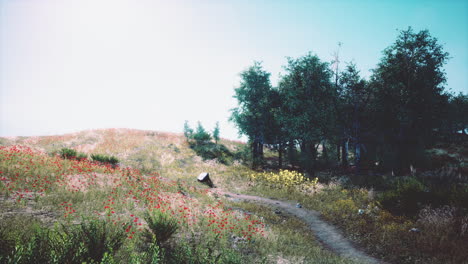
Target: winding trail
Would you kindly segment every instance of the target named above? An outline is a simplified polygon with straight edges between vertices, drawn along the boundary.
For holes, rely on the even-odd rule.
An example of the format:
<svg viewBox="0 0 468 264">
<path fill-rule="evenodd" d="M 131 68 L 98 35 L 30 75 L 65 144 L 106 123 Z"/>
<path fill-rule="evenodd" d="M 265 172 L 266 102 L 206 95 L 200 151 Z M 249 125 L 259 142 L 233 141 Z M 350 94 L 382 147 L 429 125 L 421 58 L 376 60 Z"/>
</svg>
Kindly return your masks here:
<svg viewBox="0 0 468 264">
<path fill-rule="evenodd" d="M 303 208 L 297 208 L 295 204 L 256 196 L 240 194 L 235 194 L 217 189 L 216 192 L 227 197 L 229 199 L 240 199 L 259 203 L 264 205 L 268 205 L 276 207 L 300 219 L 306 223 L 314 233 L 317 238 L 325 247 L 330 249 L 338 255 L 352 259 L 360 263 L 381 264 L 386 263 L 366 254 L 355 247 L 344 237 L 338 229 L 324 221 L 320 219 L 320 213 L 316 211 Z"/>
</svg>

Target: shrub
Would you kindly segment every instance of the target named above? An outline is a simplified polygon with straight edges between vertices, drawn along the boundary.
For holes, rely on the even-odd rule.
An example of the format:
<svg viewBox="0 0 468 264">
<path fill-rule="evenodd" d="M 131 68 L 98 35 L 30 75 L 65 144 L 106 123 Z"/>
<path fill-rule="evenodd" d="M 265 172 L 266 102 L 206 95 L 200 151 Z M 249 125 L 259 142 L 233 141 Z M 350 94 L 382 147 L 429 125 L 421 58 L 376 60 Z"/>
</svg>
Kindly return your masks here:
<svg viewBox="0 0 468 264">
<path fill-rule="evenodd" d="M 85 221 L 78 226 L 58 228 L 50 229 L 46 227 L 37 226 L 26 234 L 21 236 L 15 240 L 15 244 L 13 248 L 9 244 L 10 252 L 0 252 L 0 263 L 81 263 L 85 262 L 92 263 L 100 263 L 105 257 L 109 263 L 113 253 L 119 250 L 123 243 L 125 238 L 125 234 L 123 229 L 119 229 L 103 220 L 93 220 L 89 221 Z M 17 230 L 19 225 L 13 225 Z"/>
<path fill-rule="evenodd" d="M 378 196 L 378 199 L 384 208 L 398 215 L 402 215 L 413 216 L 418 212 L 419 207 L 423 204 L 427 203 L 428 197 L 427 192 L 427 188 L 424 184 L 414 177 L 403 177 L 396 180 L 390 190 L 384 192 Z"/>
<path fill-rule="evenodd" d="M 233 158 L 233 154 L 225 146 L 220 144 L 216 144 L 212 142 L 206 142 L 202 143 L 197 141 L 195 142 L 190 143 L 190 147 L 195 151 L 197 155 L 203 158 L 204 160 L 217 159 L 220 163 L 225 164 L 229 164 L 230 162 Z"/>
<path fill-rule="evenodd" d="M 175 234 L 178 229 L 178 221 L 167 214 L 157 210 L 150 212 L 146 211 L 144 218 L 148 225 L 148 227 L 143 234 L 146 242 L 150 244 L 155 242 L 158 246 L 162 246 L 166 242 Z"/>
<path fill-rule="evenodd" d="M 198 122 L 198 125 L 196 131 L 192 136 L 192 137 L 197 143 L 201 143 L 208 142 L 211 140 L 211 135 L 205 130 L 200 122 Z"/>
<path fill-rule="evenodd" d="M 78 259 L 80 263 L 84 261 L 89 262 L 101 262 L 105 255 L 117 252 L 123 244 L 126 237 L 125 229 L 110 223 L 105 220 L 84 220 L 80 225 L 71 227 L 63 227 L 63 232 L 58 232 L 55 241 L 62 247 L 61 256 L 62 260 L 61 263 L 67 263 L 71 260 Z"/>
<path fill-rule="evenodd" d="M 77 151 L 73 149 L 66 148 L 62 148 L 59 153 L 62 158 L 65 159 L 75 159 L 77 156 Z"/>
<path fill-rule="evenodd" d="M 87 222 L 82 222 L 78 230 L 74 230 L 74 234 L 79 240 L 83 242 L 86 249 L 86 259 L 91 259 L 98 262 L 103 258 L 106 252 L 114 252 L 120 249 L 123 244 L 124 240 L 126 236 L 124 229 L 119 229 L 105 220 L 92 220 Z"/>
<path fill-rule="evenodd" d="M 109 156 L 102 154 L 93 154 L 92 153 L 91 158 L 93 161 L 105 164 L 110 164 L 114 166 L 116 166 L 119 162 L 119 160 L 114 156 Z"/>
<path fill-rule="evenodd" d="M 88 158 L 88 155 L 85 153 L 75 151 L 77 150 L 67 148 L 63 148 L 57 153 L 64 159 L 69 159 L 84 160 Z"/>
<path fill-rule="evenodd" d="M 220 163 L 224 164 L 228 164 L 232 160 L 234 155 L 223 145 L 218 145 L 219 135 L 219 128 L 217 123 L 215 130 L 214 137 L 216 142 L 214 143 L 211 141 L 212 139 L 211 135 L 205 130 L 199 121 L 197 128 L 195 132 L 189 126 L 187 121 L 185 121 L 184 126 L 184 134 L 191 149 L 195 151 L 197 155 L 201 157 L 205 160 L 217 159 Z"/>
</svg>

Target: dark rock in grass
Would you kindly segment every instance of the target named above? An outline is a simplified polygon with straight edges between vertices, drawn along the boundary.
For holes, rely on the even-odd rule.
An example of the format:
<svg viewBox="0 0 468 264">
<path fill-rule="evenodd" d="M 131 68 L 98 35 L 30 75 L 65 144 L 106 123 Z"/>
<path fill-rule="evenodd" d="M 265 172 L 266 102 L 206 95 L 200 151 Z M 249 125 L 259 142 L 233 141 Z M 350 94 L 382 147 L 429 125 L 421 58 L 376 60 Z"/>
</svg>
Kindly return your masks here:
<svg viewBox="0 0 468 264">
<path fill-rule="evenodd" d="M 209 174 L 210 173 L 204 172 L 200 174 L 197 178 L 198 181 L 207 185 L 211 188 L 215 187 L 214 186 L 214 185 L 209 176 Z"/>
</svg>

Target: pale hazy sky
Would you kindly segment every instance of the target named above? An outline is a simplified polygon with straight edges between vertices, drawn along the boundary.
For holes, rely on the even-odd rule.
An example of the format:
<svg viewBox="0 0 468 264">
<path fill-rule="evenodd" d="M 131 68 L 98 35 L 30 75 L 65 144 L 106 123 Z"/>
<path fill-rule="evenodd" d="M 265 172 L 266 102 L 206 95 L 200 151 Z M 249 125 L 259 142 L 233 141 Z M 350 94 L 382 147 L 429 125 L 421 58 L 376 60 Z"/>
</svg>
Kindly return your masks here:
<svg viewBox="0 0 468 264">
<path fill-rule="evenodd" d="M 442 43 L 452 58 L 445 67 L 448 79 L 447 87 L 455 91 L 468 92 L 468 1 L 457 0 L 435 1 L 370 1 L 337 0 L 323 1 L 261 1 L 251 0 L 213 1 L 106 0 L 0 0 L 0 136 L 21 136 L 58 134 L 88 129 L 116 127 L 181 132 L 186 119 L 194 126 L 199 119 L 208 130 L 212 130 L 216 121 L 220 122 L 222 137 L 237 139 L 237 131 L 228 120 L 231 108 L 235 107 L 234 89 L 239 83 L 239 73 L 257 60 L 263 61 L 265 69 L 272 73 L 272 84 L 276 83 L 288 56 L 297 57 L 311 51 L 326 61 L 330 61 L 339 41 L 343 43 L 340 53 L 342 62 L 354 61 L 366 78 L 379 61 L 383 50 L 394 42 L 398 34 L 397 30 L 412 26 L 416 31 L 426 29 Z"/>
</svg>

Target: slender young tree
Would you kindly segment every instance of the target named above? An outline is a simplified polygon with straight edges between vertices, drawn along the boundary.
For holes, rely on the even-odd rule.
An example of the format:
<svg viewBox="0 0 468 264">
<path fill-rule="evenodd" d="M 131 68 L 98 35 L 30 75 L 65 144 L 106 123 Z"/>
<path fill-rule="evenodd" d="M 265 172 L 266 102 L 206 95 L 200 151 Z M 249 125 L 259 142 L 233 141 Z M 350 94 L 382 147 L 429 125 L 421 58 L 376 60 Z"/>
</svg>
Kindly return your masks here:
<svg viewBox="0 0 468 264">
<path fill-rule="evenodd" d="M 186 120 L 184 124 L 184 135 L 188 142 L 191 138 L 192 140 L 193 134 L 193 130 L 194 129 L 190 128 L 188 121 Z"/>
<path fill-rule="evenodd" d="M 355 64 L 350 63 L 341 74 L 340 79 L 340 95 L 342 103 L 342 108 L 340 112 L 340 115 L 344 121 L 343 124 L 345 128 L 345 131 L 348 131 L 347 137 L 350 139 L 354 146 L 354 163 L 356 167 L 356 173 L 359 173 L 361 165 L 361 156 L 364 145 L 363 140 L 364 134 L 364 130 L 367 129 L 366 119 L 368 118 L 367 113 L 368 104 L 371 94 L 368 86 L 365 80 L 361 78 Z"/>
<path fill-rule="evenodd" d="M 218 144 L 218 142 L 220 139 L 220 133 L 219 122 L 216 122 L 215 129 L 214 127 L 213 133 L 213 137 L 214 139 L 216 144 Z"/>
<path fill-rule="evenodd" d="M 200 121 L 199 120 L 196 131 L 193 135 L 193 139 L 195 139 L 199 145 L 210 141 L 211 140 L 211 136 L 205 129 L 202 125 Z"/>
</svg>

